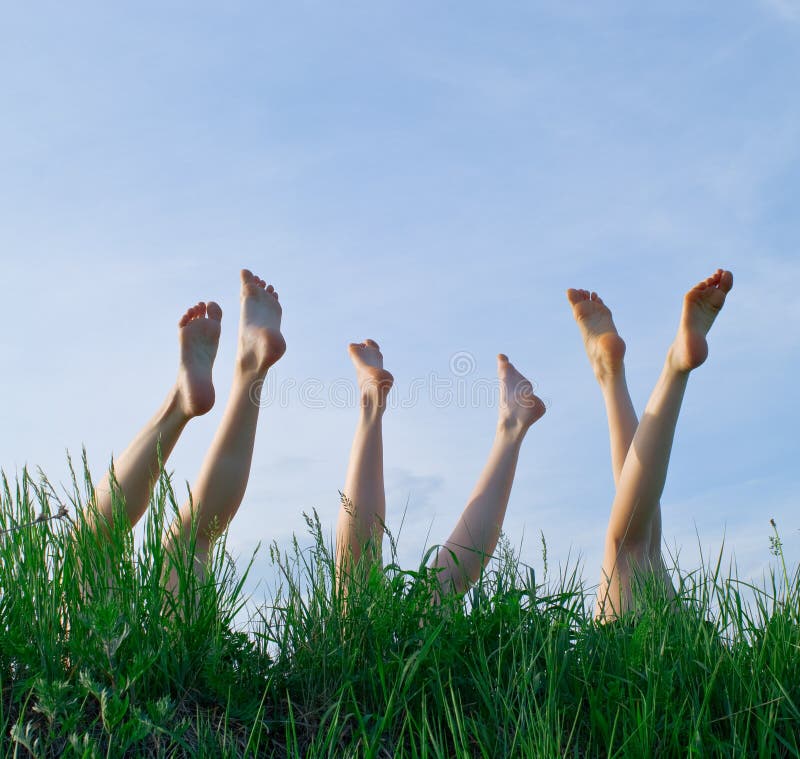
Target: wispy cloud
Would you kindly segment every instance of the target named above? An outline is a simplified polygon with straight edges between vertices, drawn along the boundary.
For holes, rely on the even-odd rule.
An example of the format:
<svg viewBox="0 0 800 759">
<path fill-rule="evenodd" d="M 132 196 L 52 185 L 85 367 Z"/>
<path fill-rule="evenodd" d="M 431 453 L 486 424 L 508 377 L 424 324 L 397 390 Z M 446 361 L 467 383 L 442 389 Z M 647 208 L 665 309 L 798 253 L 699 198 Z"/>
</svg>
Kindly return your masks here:
<svg viewBox="0 0 800 759">
<path fill-rule="evenodd" d="M 790 21 L 800 21 L 800 0 L 762 0 L 762 4 L 769 9 L 776 13 L 781 17 Z"/>
</svg>

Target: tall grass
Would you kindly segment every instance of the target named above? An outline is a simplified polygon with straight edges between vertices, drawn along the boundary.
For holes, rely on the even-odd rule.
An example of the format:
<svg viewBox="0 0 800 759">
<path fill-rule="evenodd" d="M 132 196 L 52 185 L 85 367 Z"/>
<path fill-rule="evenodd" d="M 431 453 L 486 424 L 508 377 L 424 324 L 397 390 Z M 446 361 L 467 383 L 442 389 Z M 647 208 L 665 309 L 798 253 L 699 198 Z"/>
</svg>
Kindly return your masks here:
<svg viewBox="0 0 800 759">
<path fill-rule="evenodd" d="M 245 602 L 242 583 L 221 542 L 202 571 L 196 572 L 192 544 L 173 554 L 162 547 L 162 534 L 178 508 L 168 475 L 162 473 L 150 508 L 140 549 L 128 531 L 113 525 L 99 535 L 84 528 L 82 515 L 93 505 L 89 476 L 76 478 L 65 503 L 44 478 L 24 473 L 12 483 L 3 477 L 0 514 L 0 715 L 4 756 L 318 756 L 323 757 L 800 756 L 800 576 L 785 565 L 777 532 L 772 545 L 778 564 L 760 588 L 746 585 L 716 564 L 679 576 L 679 603 L 645 583 L 640 591 L 636 612 L 609 625 L 596 625 L 576 567 L 539 581 L 504 544 L 479 585 L 463 600 L 447 599 L 439 606 L 430 605 L 435 580 L 424 566 L 408 571 L 395 564 L 358 570 L 344 589 L 335 580 L 332 556 L 316 516 L 307 518 L 312 544 L 268 549 L 281 581 L 243 629 L 235 625 Z M 176 592 L 166 591 L 164 578 L 174 571 Z"/>
</svg>

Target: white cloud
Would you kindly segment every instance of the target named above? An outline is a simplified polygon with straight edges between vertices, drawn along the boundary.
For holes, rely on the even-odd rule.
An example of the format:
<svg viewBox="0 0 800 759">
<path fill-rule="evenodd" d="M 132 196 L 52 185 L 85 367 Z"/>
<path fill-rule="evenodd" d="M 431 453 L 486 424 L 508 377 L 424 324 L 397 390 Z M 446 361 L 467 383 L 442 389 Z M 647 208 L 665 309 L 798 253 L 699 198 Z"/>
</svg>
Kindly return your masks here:
<svg viewBox="0 0 800 759">
<path fill-rule="evenodd" d="M 762 4 L 769 9 L 776 13 L 781 17 L 790 21 L 796 21 L 800 20 L 800 0 L 762 0 Z"/>
</svg>

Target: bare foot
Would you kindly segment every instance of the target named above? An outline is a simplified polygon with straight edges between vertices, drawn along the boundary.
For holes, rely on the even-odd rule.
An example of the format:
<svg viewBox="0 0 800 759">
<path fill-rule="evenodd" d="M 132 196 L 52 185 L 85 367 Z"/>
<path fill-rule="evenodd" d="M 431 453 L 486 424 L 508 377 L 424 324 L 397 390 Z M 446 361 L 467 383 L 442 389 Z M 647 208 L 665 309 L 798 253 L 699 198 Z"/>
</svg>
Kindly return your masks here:
<svg viewBox="0 0 800 759">
<path fill-rule="evenodd" d="M 567 289 L 567 297 L 572 306 L 574 317 L 581 331 L 586 351 L 596 377 L 601 383 L 623 371 L 623 361 L 626 348 L 625 343 L 618 333 L 613 321 L 611 311 L 596 293 L 583 290 Z"/>
<path fill-rule="evenodd" d="M 252 372 L 262 376 L 275 363 L 279 360 L 286 350 L 286 343 L 280 331 L 282 309 L 278 299 L 278 294 L 274 288 L 245 268 L 241 273 L 241 310 L 237 364 L 240 371 Z"/>
<path fill-rule="evenodd" d="M 385 408 L 386 400 L 394 380 L 392 374 L 383 368 L 383 357 L 378 344 L 373 340 L 367 339 L 361 343 L 350 343 L 349 348 L 350 357 L 356 369 L 362 405 L 376 408 L 381 410 Z"/>
<path fill-rule="evenodd" d="M 187 310 L 179 322 L 180 364 L 177 385 L 179 402 L 182 410 L 188 417 L 203 415 L 212 408 L 215 400 L 215 392 L 212 381 L 212 370 L 218 347 L 221 329 L 222 310 L 216 302 L 201 302 Z"/>
<path fill-rule="evenodd" d="M 678 332 L 669 352 L 669 363 L 675 371 L 689 371 L 701 365 L 707 359 L 708 351 L 706 336 L 725 301 L 726 295 L 733 287 L 733 278 L 731 272 L 719 268 L 715 274 L 692 288 L 684 297 L 683 309 Z"/>
<path fill-rule="evenodd" d="M 524 433 L 532 424 L 542 417 L 546 410 L 543 402 L 534 394 L 531 382 L 520 373 L 509 361 L 505 354 L 498 354 L 498 375 L 500 386 L 499 423 L 501 427 L 512 431 Z"/>
</svg>

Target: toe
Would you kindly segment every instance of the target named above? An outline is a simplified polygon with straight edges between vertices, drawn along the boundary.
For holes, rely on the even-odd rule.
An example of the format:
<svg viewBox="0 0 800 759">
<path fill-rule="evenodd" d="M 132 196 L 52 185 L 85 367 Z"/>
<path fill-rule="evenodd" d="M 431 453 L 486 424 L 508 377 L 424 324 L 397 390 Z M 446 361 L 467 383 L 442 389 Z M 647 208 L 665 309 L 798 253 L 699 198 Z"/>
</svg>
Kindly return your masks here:
<svg viewBox="0 0 800 759">
<path fill-rule="evenodd" d="M 255 278 L 253 274 L 250 270 L 246 269 L 242 269 L 240 273 L 242 283 L 247 284 L 253 282 Z"/>
<path fill-rule="evenodd" d="M 207 314 L 210 319 L 217 321 L 221 321 L 222 315 L 222 310 L 220 306 L 215 301 L 210 301 L 207 305 Z"/>
<path fill-rule="evenodd" d="M 732 289 L 733 283 L 733 277 L 732 272 L 725 270 L 720 274 L 720 279 L 719 286 L 722 291 L 727 293 Z"/>
<path fill-rule="evenodd" d="M 266 291 L 271 294 L 274 292 L 274 288 L 273 285 L 269 284 L 266 288 Z"/>
<path fill-rule="evenodd" d="M 575 305 L 580 302 L 584 300 L 583 291 L 577 289 L 569 288 L 567 291 L 567 297 L 570 304 Z"/>
<path fill-rule="evenodd" d="M 367 338 L 368 339 L 365 339 L 363 344 L 368 347 L 375 348 L 373 349 L 379 350 L 380 348 L 377 342 L 371 339 Z"/>
</svg>

